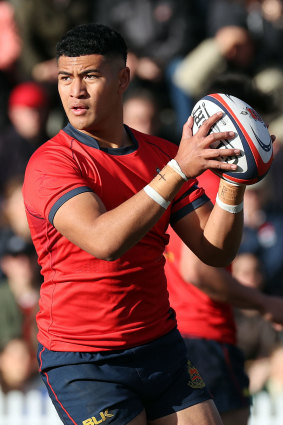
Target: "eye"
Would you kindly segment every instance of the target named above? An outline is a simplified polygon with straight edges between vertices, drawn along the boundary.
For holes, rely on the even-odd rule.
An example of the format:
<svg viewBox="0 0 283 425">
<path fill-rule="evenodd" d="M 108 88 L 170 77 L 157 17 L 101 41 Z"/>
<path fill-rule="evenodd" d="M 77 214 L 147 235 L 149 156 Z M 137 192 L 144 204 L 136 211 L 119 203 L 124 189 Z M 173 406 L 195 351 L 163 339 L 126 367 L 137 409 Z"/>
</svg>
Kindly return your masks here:
<svg viewBox="0 0 283 425">
<path fill-rule="evenodd" d="M 98 75 L 96 74 L 86 74 L 85 77 L 86 79 L 93 80 L 98 78 Z"/>
<path fill-rule="evenodd" d="M 69 75 L 60 75 L 59 78 L 60 81 L 70 81 L 70 79 L 71 79 Z"/>
</svg>

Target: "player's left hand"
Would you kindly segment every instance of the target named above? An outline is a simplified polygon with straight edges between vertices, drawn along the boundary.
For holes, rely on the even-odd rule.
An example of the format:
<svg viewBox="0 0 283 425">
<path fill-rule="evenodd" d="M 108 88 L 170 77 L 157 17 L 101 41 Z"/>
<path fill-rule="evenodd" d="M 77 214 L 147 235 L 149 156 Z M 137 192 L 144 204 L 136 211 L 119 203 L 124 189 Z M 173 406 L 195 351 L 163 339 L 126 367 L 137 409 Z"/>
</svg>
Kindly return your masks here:
<svg viewBox="0 0 283 425">
<path fill-rule="evenodd" d="M 209 169 L 217 169 L 218 171 L 225 170 L 234 171 L 237 169 L 237 165 L 221 161 L 221 158 L 239 156 L 241 153 L 239 149 L 215 149 L 209 148 L 213 143 L 224 139 L 231 139 L 235 136 L 234 132 L 229 131 L 216 133 L 214 132 L 210 132 L 211 127 L 224 115 L 220 112 L 213 115 L 206 120 L 201 126 L 194 136 L 193 133 L 193 118 L 191 115 L 183 127 L 183 132 L 182 137 L 177 154 L 175 158 L 184 174 L 189 178 L 192 177 L 196 177 L 206 170 Z"/>
</svg>

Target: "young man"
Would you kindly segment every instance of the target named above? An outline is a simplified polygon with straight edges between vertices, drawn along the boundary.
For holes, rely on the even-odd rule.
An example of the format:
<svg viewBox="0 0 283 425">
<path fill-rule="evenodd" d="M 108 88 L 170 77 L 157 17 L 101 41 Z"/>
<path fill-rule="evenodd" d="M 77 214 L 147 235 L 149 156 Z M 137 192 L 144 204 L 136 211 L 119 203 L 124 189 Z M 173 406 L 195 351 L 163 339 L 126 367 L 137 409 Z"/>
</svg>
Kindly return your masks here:
<svg viewBox="0 0 283 425">
<path fill-rule="evenodd" d="M 221 156 L 240 155 L 238 149 L 216 150 L 208 148 L 213 141 L 235 137 L 231 132 L 208 134 L 211 127 L 221 116 L 211 116 L 196 134 L 192 135 L 193 117 L 185 124 L 179 148 L 170 142 L 138 132 L 123 125 L 123 95 L 129 84 L 129 70 L 126 65 L 127 48 L 120 35 L 103 25 L 91 24 L 77 27 L 66 34 L 57 46 L 59 92 L 69 123 L 62 131 L 39 148 L 28 163 L 23 191 L 28 220 L 44 278 L 41 289 L 40 310 L 37 317 L 40 371 L 59 414 L 65 424 L 93 425 L 103 423 L 142 425 L 149 423 L 159 425 L 187 424 L 220 425 L 221 420 L 198 372 L 187 359 L 184 343 L 177 330 L 175 317 L 169 305 L 164 268 L 163 252 L 168 239 L 166 232 L 169 222 L 185 243 L 204 261 L 214 266 L 224 266 L 235 256 L 241 237 L 243 216 L 242 211 L 243 187 L 236 187 L 222 180 L 219 187 L 219 202 L 214 208 L 194 178 L 206 169 L 235 170 L 235 166 L 217 160 Z"/>
</svg>

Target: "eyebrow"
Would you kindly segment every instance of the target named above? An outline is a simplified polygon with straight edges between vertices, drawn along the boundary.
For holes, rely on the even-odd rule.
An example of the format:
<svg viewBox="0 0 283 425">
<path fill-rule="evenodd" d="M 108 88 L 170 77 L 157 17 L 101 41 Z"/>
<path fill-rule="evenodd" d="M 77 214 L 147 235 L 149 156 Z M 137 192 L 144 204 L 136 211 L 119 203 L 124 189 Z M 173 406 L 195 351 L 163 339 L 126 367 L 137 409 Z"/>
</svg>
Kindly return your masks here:
<svg viewBox="0 0 283 425">
<path fill-rule="evenodd" d="M 90 69 L 83 71 L 78 74 L 81 75 L 83 75 L 81 76 L 91 73 L 98 73 L 102 72 L 98 69 Z M 58 75 L 71 75 L 73 74 L 66 71 L 62 70 L 60 71 L 58 71 Z"/>
</svg>

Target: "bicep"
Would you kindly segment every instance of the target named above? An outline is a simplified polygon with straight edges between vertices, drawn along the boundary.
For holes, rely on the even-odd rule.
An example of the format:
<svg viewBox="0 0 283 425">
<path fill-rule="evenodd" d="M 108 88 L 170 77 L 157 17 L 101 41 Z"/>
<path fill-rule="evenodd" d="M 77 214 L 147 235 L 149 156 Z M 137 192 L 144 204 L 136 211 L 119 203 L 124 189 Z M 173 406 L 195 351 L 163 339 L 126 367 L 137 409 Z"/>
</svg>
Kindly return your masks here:
<svg viewBox="0 0 283 425">
<path fill-rule="evenodd" d="M 54 217 L 53 223 L 55 228 L 64 236 L 73 243 L 91 254 L 96 255 L 93 251 L 93 232 L 95 228 L 95 223 L 98 217 L 107 211 L 100 198 L 94 192 L 84 192 L 73 197 L 60 206 Z"/>
</svg>

